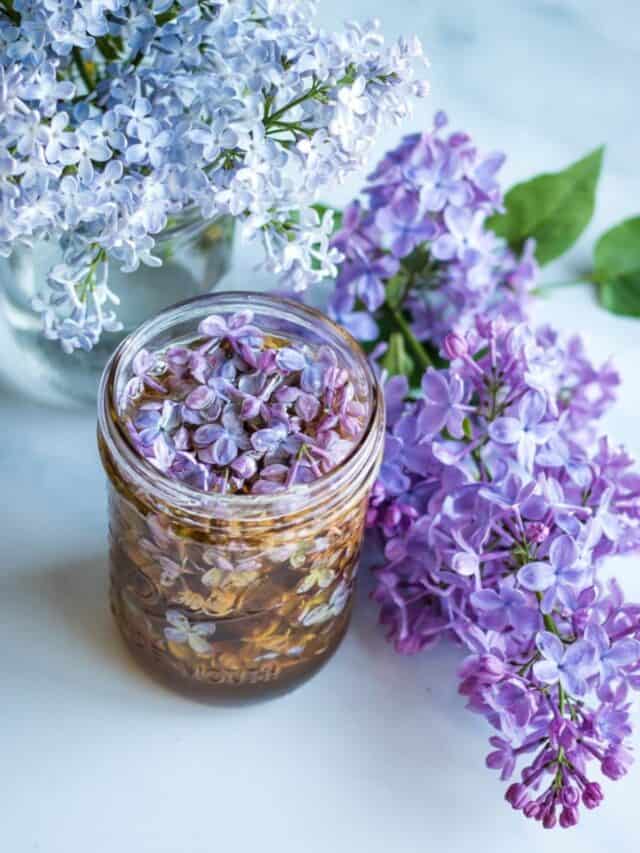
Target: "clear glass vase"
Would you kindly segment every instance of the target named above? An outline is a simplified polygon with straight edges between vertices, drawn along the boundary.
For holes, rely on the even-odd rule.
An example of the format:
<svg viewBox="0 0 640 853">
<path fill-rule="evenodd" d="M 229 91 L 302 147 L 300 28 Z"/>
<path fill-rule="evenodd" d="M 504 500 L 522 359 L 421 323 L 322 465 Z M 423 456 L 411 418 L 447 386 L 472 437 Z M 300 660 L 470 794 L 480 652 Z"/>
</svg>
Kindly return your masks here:
<svg viewBox="0 0 640 853">
<path fill-rule="evenodd" d="M 210 292 L 229 269 L 233 239 L 233 220 L 229 216 L 206 222 L 196 213 L 182 216 L 156 238 L 155 254 L 162 258 L 163 266 L 155 268 L 141 265 L 135 273 L 122 273 L 114 263 L 110 264 L 109 286 L 120 298 L 117 314 L 124 328 L 116 333 L 105 332 L 97 346 L 90 352 L 78 351 L 65 355 L 57 341 L 47 340 L 42 333 L 40 317 L 33 311 L 31 304 L 52 266 L 63 261 L 59 245 L 48 241 L 37 242 L 32 248 L 17 247 L 9 259 L 0 259 L 0 291 L 6 322 L 0 349 L 11 378 L 19 382 L 20 387 L 39 399 L 58 404 L 95 404 L 101 374 L 111 354 L 121 341 L 144 321 L 175 303 Z"/>
<path fill-rule="evenodd" d="M 119 348 L 102 378 L 98 408 L 100 453 L 109 483 L 109 521 L 112 613 L 128 646 L 144 667 L 182 692 L 214 701 L 235 702 L 281 693 L 304 681 L 332 656 L 348 626 L 370 490 L 379 469 L 384 438 L 384 405 L 381 388 L 362 350 L 350 336 L 317 311 L 283 299 L 250 293 L 216 293 L 173 308 L 147 323 Z M 168 478 L 132 450 L 121 418 L 123 390 L 131 378 L 133 357 L 142 347 L 155 352 L 175 343 L 184 345 L 196 338 L 198 322 L 211 313 L 227 316 L 247 307 L 253 309 L 255 325 L 276 338 L 333 348 L 356 386 L 368 412 L 366 425 L 352 452 L 331 471 L 309 484 L 297 484 L 271 495 L 206 493 Z"/>
</svg>

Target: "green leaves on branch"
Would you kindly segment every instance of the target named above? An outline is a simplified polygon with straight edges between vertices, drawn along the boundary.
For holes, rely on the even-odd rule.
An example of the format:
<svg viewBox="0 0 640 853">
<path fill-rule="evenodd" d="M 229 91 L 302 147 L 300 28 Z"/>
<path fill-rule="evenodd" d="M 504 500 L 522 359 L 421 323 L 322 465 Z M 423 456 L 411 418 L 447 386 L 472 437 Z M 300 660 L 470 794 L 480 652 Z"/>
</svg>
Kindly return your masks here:
<svg viewBox="0 0 640 853">
<path fill-rule="evenodd" d="M 594 249 L 594 262 L 593 279 L 597 286 L 599 299 L 604 308 L 616 314 L 640 317 L 640 216 L 623 221 L 612 228 L 600 237 Z"/>
<path fill-rule="evenodd" d="M 509 245 L 515 252 L 520 253 L 527 239 L 533 237 L 536 241 L 536 259 L 543 265 L 560 256 L 573 245 L 590 221 L 594 210 L 596 189 L 601 170 L 604 147 L 600 147 L 561 172 L 542 174 L 513 187 L 505 196 L 505 213 L 491 217 L 487 224 L 497 235 L 506 239 Z"/>
</svg>

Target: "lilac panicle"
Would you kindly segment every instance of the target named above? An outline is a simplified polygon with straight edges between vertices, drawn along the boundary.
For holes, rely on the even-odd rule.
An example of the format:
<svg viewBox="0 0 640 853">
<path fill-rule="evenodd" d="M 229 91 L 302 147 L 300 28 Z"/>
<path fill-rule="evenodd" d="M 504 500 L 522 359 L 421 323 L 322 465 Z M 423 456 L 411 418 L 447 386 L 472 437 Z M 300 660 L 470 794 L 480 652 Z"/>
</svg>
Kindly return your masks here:
<svg viewBox="0 0 640 853">
<path fill-rule="evenodd" d="M 428 86 L 415 75 L 423 64 L 422 47 L 415 36 L 385 46 L 378 22 L 346 24 L 342 33 L 328 33 L 314 25 L 316 0 L 210 2 L 206 0 L 49 0 L 0 2 L 0 256 L 8 256 L 17 244 L 29 246 L 37 239 L 54 239 L 63 248 L 63 262 L 52 268 L 33 307 L 42 315 L 45 334 L 69 351 L 94 347 L 103 332 L 121 329 L 116 312 L 119 297 L 108 288 L 108 266 L 115 264 L 126 274 L 145 264 L 158 267 L 163 261 L 155 249 L 158 236 L 182 214 L 197 210 L 205 220 L 231 215 L 241 224 L 243 235 L 261 240 L 266 267 L 298 290 L 335 273 L 339 252 L 330 246 L 332 212 L 320 216 L 313 206 L 323 188 L 334 185 L 363 164 L 379 130 L 408 116 L 414 98 L 426 95 Z"/>
<path fill-rule="evenodd" d="M 441 354 L 449 366 L 425 371 L 419 395 L 409 395 L 406 379 L 396 376 L 386 382 L 388 430 L 384 462 L 369 506 L 368 523 L 384 548 L 384 562 L 374 570 L 381 622 L 399 653 L 416 653 L 448 635 L 467 647 L 469 654 L 460 668 L 460 691 L 471 710 L 484 716 L 495 730 L 486 764 L 507 780 L 521 772 L 505 793 L 508 803 L 547 828 L 575 826 L 581 804 L 590 810 L 602 802 L 603 790 L 590 774 L 594 763 L 609 780 L 625 776 L 632 761 L 629 691 L 640 688 L 640 606 L 626 602 L 616 581 L 604 581 L 599 571 L 605 557 L 637 550 L 640 545 L 640 477 L 624 450 L 597 436 L 597 422 L 614 397 L 619 378 L 609 364 L 598 370 L 588 360 L 578 338 L 564 342 L 549 327 L 533 332 L 527 325 L 481 314 L 465 333 L 451 332 L 443 338 Z M 380 175 L 406 160 L 406 149 L 388 156 Z M 463 187 L 447 184 L 447 193 L 463 192 Z"/>
<path fill-rule="evenodd" d="M 501 208 L 502 194 L 497 174 L 505 158 L 500 154 L 481 155 L 468 135 L 460 132 L 446 133 L 447 116 L 438 112 L 432 131 L 405 137 L 399 146 L 385 155 L 362 190 L 367 202 L 354 201 L 344 213 L 342 226 L 332 242 L 344 257 L 330 302 L 330 314 L 362 340 L 376 340 L 385 316 L 385 289 L 390 279 L 395 279 L 400 296 L 394 299 L 408 313 L 414 334 L 421 340 L 440 344 L 447 333 L 468 329 L 477 314 L 523 320 L 537 273 L 533 240 L 527 242 L 519 258 L 486 226 L 487 217 Z"/>
</svg>

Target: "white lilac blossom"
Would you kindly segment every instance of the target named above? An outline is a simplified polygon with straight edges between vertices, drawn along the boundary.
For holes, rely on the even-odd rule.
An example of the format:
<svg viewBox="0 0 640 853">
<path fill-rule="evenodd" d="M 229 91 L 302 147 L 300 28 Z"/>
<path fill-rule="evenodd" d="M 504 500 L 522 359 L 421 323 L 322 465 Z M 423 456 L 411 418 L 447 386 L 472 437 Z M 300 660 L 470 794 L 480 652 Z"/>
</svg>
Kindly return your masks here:
<svg viewBox="0 0 640 853">
<path fill-rule="evenodd" d="M 497 174 L 505 158 L 501 153 L 480 154 L 467 133 L 443 133 L 448 119 L 439 111 L 432 131 L 407 136 L 398 147 L 387 153 L 375 169 L 363 191 L 367 202 L 354 201 L 345 211 L 341 228 L 332 243 L 345 256 L 330 302 L 330 315 L 363 341 L 374 340 L 395 326 L 394 312 L 406 311 L 412 331 L 419 340 L 439 344 L 450 330 L 465 331 L 479 312 L 522 320 L 537 271 L 533 240 L 527 241 L 521 257 L 517 257 L 486 225 L 487 217 L 501 208 L 502 196 Z"/>
<path fill-rule="evenodd" d="M 368 521 L 384 547 L 384 563 L 374 570 L 380 618 L 399 653 L 414 653 L 450 635 L 470 650 L 460 670 L 460 689 L 472 711 L 482 714 L 495 730 L 486 764 L 510 780 L 520 762 L 526 764 L 505 795 L 512 806 L 547 827 L 575 825 L 580 803 L 591 809 L 602 801 L 602 787 L 592 776 L 593 763 L 610 780 L 623 777 L 631 763 L 630 689 L 640 689 L 640 605 L 625 602 L 619 583 L 601 576 L 604 557 L 638 551 L 640 544 L 640 476 L 625 451 L 597 435 L 597 421 L 613 397 L 618 378 L 609 364 L 597 370 L 586 358 L 578 338 L 565 343 L 548 327 L 534 333 L 525 325 L 480 316 L 465 334 L 446 335 L 439 355 L 446 366 L 425 371 L 419 395 L 410 395 L 406 377 L 396 375 L 386 382 L 388 432 L 384 463 L 370 503 Z"/>
<path fill-rule="evenodd" d="M 329 346 L 312 347 L 297 343 L 269 345 L 260 329 L 253 322 L 253 313 L 248 310 L 229 316 L 212 315 L 202 320 L 198 330 L 200 337 L 190 346 L 173 346 L 161 352 L 139 351 L 132 362 L 134 375 L 126 385 L 120 402 L 129 437 L 135 450 L 164 475 L 209 492 L 271 494 L 301 483 L 308 483 L 331 471 L 345 458 L 361 436 L 369 412 L 349 374 Z"/>
<path fill-rule="evenodd" d="M 240 220 L 247 236 L 262 238 L 267 267 L 297 289 L 334 273 L 340 252 L 330 246 L 331 213 L 320 216 L 312 206 L 322 188 L 337 183 L 362 164 L 381 125 L 405 118 L 413 97 L 425 94 L 427 86 L 413 75 L 422 54 L 417 39 L 402 39 L 385 48 L 378 24 L 347 24 L 342 33 L 328 34 L 312 25 L 317 6 L 313 0 L 69 0 L 0 0 L 0 255 L 9 255 L 15 245 L 46 238 L 61 242 L 65 261 L 53 268 L 34 306 L 42 315 L 46 336 L 59 340 L 65 350 L 90 349 L 104 330 L 117 330 L 117 296 L 108 288 L 108 266 L 115 263 L 125 272 L 135 271 L 139 264 L 160 265 L 154 252 L 155 238 L 181 211 L 198 209 L 205 219 L 228 213 Z"/>
</svg>

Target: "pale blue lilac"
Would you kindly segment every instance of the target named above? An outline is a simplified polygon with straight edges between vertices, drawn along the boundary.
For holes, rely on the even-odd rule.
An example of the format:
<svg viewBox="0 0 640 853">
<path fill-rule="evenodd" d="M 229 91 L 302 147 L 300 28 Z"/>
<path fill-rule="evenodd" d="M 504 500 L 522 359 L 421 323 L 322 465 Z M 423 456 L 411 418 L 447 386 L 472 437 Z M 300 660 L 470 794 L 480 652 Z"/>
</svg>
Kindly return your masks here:
<svg viewBox="0 0 640 853">
<path fill-rule="evenodd" d="M 0 255 L 8 256 L 15 246 L 43 238 L 60 242 L 65 261 L 51 272 L 34 304 L 48 337 L 59 340 L 65 351 L 92 348 L 104 331 L 118 330 L 117 297 L 107 286 L 109 264 L 133 273 L 141 263 L 158 267 L 162 262 L 155 250 L 156 237 L 183 212 L 199 211 L 205 221 L 225 214 L 238 218 L 244 235 L 262 240 L 266 267 L 298 291 L 334 273 L 341 253 L 330 245 L 332 214 L 319 215 L 313 206 L 322 192 L 362 165 L 381 127 L 399 122 L 410 113 L 413 98 L 426 95 L 427 85 L 415 75 L 424 58 L 417 38 L 401 39 L 386 47 L 378 24 L 347 23 L 341 33 L 330 34 L 314 25 L 315 0 L 234 0 L 222 3 L 211 0 L 66 0 L 59 2 L 16 0 L 0 5 Z"/>
</svg>

